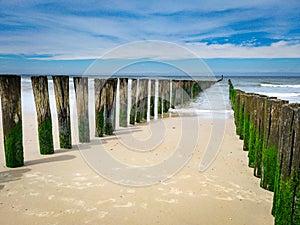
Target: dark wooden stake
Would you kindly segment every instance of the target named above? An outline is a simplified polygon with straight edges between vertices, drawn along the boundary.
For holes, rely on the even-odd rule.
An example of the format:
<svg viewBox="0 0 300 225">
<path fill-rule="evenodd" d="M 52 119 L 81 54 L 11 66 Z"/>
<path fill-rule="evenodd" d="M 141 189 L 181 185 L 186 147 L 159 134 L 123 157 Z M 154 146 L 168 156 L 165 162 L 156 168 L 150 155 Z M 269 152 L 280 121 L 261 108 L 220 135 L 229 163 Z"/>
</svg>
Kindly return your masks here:
<svg viewBox="0 0 300 225">
<path fill-rule="evenodd" d="M 104 118 L 105 114 L 106 94 L 104 87 L 106 80 L 104 79 L 96 79 L 94 80 L 95 100 L 95 124 L 96 122 L 95 129 L 95 135 L 96 137 L 100 137 L 104 136 L 104 127 L 105 123 Z"/>
<path fill-rule="evenodd" d="M 76 98 L 77 111 L 78 119 L 79 142 L 86 143 L 90 142 L 90 137 L 89 120 L 88 99 L 88 78 L 86 77 L 75 77 L 73 78 L 76 97 Z"/>
<path fill-rule="evenodd" d="M 127 114 L 128 96 L 128 78 L 120 78 L 120 106 L 119 123 L 120 123 L 119 125 L 123 127 L 127 127 Z"/>
<path fill-rule="evenodd" d="M 23 166 L 24 162 L 23 152 L 22 133 L 22 128 L 21 95 L 21 77 L 17 76 L 10 75 L 0 76 L 0 91 L 2 107 L 3 132 L 4 140 L 4 146 L 5 154 L 6 166 L 11 168 L 16 167 Z"/>
<path fill-rule="evenodd" d="M 39 145 L 41 154 L 53 154 L 54 152 L 53 138 L 52 131 L 52 123 L 50 107 L 49 96 L 48 85 L 48 81 L 47 76 L 32 76 L 31 79 L 34 96 L 37 115 L 38 127 Z"/>
<path fill-rule="evenodd" d="M 53 76 L 54 89 L 56 102 L 56 105 L 58 117 L 59 133 L 60 147 L 63 148 L 71 149 L 72 147 L 71 133 L 70 116 L 69 95 L 69 77 L 67 76 Z"/>
</svg>

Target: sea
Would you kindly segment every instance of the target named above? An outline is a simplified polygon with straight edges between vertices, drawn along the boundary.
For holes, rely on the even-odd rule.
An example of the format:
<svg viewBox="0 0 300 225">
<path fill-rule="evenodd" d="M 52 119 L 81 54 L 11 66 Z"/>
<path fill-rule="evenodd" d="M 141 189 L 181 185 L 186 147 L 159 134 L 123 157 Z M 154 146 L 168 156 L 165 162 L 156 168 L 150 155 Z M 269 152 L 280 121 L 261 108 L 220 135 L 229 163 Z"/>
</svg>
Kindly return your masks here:
<svg viewBox="0 0 300 225">
<path fill-rule="evenodd" d="M 231 113 L 231 106 L 229 100 L 228 80 L 230 78 L 235 88 L 248 92 L 257 93 L 269 96 L 276 97 L 280 99 L 287 100 L 291 103 L 300 103 L 300 73 L 215 73 L 215 79 L 220 79 L 221 75 L 223 75 L 223 80 L 217 83 L 208 89 L 201 93 L 198 97 L 184 105 L 176 107 L 176 109 L 170 112 L 180 113 L 183 115 L 194 115 L 203 116 L 211 114 L 212 112 L 217 113 Z M 34 101 L 31 84 L 30 76 L 22 76 L 22 108 L 23 112 L 35 112 Z M 49 91 L 50 95 L 51 109 L 55 111 L 55 100 L 52 80 L 49 76 Z M 75 94 L 74 90 L 73 79 L 70 79 L 70 101 L 71 109 L 75 102 Z M 170 75 L 166 76 L 160 76 L 156 74 L 155 78 L 160 77 L 163 79 L 186 79 L 186 77 L 174 76 Z M 90 88 L 91 88 L 94 77 L 89 77 Z M 188 79 L 198 79 L 195 75 Z M 150 79 L 155 76 L 148 76 Z"/>
<path fill-rule="evenodd" d="M 224 77 L 222 81 L 217 83 L 202 93 L 193 101 L 183 107 L 178 108 L 177 111 L 183 114 L 192 115 L 197 115 L 203 117 L 211 117 L 213 114 L 215 118 L 219 114 L 221 118 L 226 118 L 230 115 L 232 115 L 231 105 L 229 99 L 229 95 L 228 80 L 230 79 L 236 89 L 239 89 L 249 93 L 256 93 L 272 97 L 276 97 L 280 99 L 287 100 L 291 103 L 300 103 L 300 73 L 220 73 L 216 75 L 216 79 L 218 79 L 223 75 Z"/>
</svg>

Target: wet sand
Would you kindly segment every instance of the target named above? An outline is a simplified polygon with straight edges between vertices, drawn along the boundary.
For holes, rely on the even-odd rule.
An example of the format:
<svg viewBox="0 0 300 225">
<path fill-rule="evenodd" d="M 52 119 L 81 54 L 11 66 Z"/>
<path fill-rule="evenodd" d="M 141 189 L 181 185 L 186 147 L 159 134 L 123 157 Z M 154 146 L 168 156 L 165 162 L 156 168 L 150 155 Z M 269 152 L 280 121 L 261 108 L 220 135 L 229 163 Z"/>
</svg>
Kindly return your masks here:
<svg viewBox="0 0 300 225">
<path fill-rule="evenodd" d="M 39 156 L 35 116 L 26 114 L 24 130 L 25 166 L 20 168 L 11 169 L 4 167 L 3 145 L 1 132 L 0 151 L 0 224 L 132 224 L 233 224 L 266 225 L 274 223 L 271 213 L 273 193 L 260 188 L 258 179 L 253 176 L 253 171 L 247 165 L 247 152 L 242 151 L 242 143 L 235 134 L 235 129 L 232 116 L 225 120 L 226 127 L 220 149 L 212 164 L 203 172 L 199 172 L 199 165 L 207 149 L 212 129 L 216 122 L 206 118 L 199 119 L 199 129 L 197 141 L 190 159 L 185 166 L 170 178 L 151 185 L 139 187 L 117 184 L 101 176 L 87 164 L 81 153 L 85 150 L 101 147 L 101 151 L 106 151 L 116 159 L 127 165 L 144 166 L 154 165 L 168 159 L 180 144 L 178 140 L 182 137 L 182 121 L 180 117 L 164 119 L 157 123 L 139 125 L 119 131 L 117 135 L 94 140 L 89 144 L 75 145 L 72 150 L 58 149 L 57 134 L 55 144 L 56 150 L 54 155 L 46 156 Z M 125 143 L 129 134 L 138 140 L 147 140 L 155 131 L 155 126 L 163 126 L 163 139 L 143 153 L 131 147 L 139 145 Z M 115 173 L 122 173 L 122 170 L 116 170 Z"/>
</svg>

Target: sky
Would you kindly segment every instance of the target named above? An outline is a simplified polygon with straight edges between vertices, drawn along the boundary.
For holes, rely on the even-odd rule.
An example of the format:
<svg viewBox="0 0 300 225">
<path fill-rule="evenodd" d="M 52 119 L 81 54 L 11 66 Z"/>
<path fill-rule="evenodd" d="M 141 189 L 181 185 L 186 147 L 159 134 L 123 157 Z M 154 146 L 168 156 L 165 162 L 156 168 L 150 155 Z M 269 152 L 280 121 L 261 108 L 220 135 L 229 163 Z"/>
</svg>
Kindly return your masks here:
<svg viewBox="0 0 300 225">
<path fill-rule="evenodd" d="M 192 66 L 196 59 L 201 59 L 214 72 L 300 72 L 300 0 L 246 0 L 242 1 L 206 0 L 191 1 L 187 0 L 142 1 L 138 0 L 126 1 L 117 0 L 107 1 L 101 0 L 97 1 L 67 0 L 63 1 L 49 0 L 0 0 L 0 73 L 35 74 L 83 74 L 95 61 L 107 64 L 134 59 L 163 61 L 171 64 L 175 61 Z M 197 71 L 195 63 L 193 71 Z"/>
</svg>

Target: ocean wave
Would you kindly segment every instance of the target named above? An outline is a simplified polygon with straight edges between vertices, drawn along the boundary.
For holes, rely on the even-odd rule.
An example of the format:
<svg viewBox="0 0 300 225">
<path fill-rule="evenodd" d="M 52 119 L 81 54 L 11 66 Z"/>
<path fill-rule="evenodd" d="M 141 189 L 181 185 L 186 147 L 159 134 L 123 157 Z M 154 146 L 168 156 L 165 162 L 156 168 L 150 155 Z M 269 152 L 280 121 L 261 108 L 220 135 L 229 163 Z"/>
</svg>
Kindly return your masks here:
<svg viewBox="0 0 300 225">
<path fill-rule="evenodd" d="M 279 93 L 263 92 L 258 92 L 258 94 L 269 96 L 273 97 L 284 98 L 296 97 L 300 97 L 300 93 Z"/>
<path fill-rule="evenodd" d="M 299 84 L 295 85 L 281 84 L 270 84 L 262 83 L 264 84 L 260 84 L 260 86 L 264 87 L 268 87 L 283 88 L 300 88 L 300 85 Z"/>
<path fill-rule="evenodd" d="M 169 109 L 169 112 L 173 113 L 188 114 L 198 115 L 205 114 L 219 114 L 230 113 L 233 111 L 230 109 L 218 109 L 220 110 L 215 109 L 209 110 L 211 109 L 204 109 L 186 108 L 181 108 L 177 109 Z"/>
</svg>

